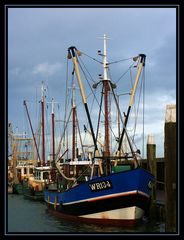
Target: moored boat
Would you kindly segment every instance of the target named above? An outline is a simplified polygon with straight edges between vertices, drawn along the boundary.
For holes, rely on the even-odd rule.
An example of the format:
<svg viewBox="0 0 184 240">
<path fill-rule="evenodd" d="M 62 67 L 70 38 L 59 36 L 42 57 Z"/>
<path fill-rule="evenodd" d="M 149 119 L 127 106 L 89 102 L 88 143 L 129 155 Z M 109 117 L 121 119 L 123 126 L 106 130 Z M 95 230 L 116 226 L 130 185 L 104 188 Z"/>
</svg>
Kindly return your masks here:
<svg viewBox="0 0 184 240">
<path fill-rule="evenodd" d="M 83 218 L 87 221 L 92 222 L 100 222 L 101 219 L 103 223 L 111 224 L 119 222 L 119 224 L 134 225 L 137 221 L 143 217 L 144 213 L 148 211 L 150 202 L 151 182 L 153 178 L 150 173 L 140 168 L 129 170 L 122 172 L 114 173 L 108 176 L 100 177 L 96 178 L 75 186 L 67 190 L 61 192 L 45 189 L 45 200 L 49 205 L 50 208 L 67 215 Z"/>
<path fill-rule="evenodd" d="M 39 200 L 43 201 L 44 199 L 44 191 L 45 185 L 47 182 L 49 178 L 48 176 L 49 176 L 51 170 L 50 166 L 44 166 L 40 167 L 35 167 L 34 171 L 34 175 L 28 179 L 27 184 L 24 184 L 24 188 L 23 191 L 24 197 L 34 200 Z"/>
<path fill-rule="evenodd" d="M 53 183 L 47 185 L 44 191 L 44 198 L 48 208 L 58 215 L 67 219 L 104 224 L 127 225 L 135 225 L 145 215 L 149 208 L 151 197 L 151 187 L 154 177 L 150 172 L 140 166 L 140 150 L 136 148 L 134 141 L 129 135 L 127 127 L 139 79 L 141 72 L 145 65 L 146 56 L 143 53 L 133 58 L 137 71 L 135 79 L 130 95 L 130 99 L 127 112 L 124 120 L 122 114 L 120 105 L 117 96 L 113 90 L 118 87 L 113 83 L 109 74 L 109 64 L 107 58 L 106 42 L 107 38 L 104 34 L 104 52 L 99 51 L 99 55 L 103 57 L 103 62 L 98 61 L 103 67 L 104 73 L 100 77 L 99 83 L 93 83 L 92 87 L 96 90 L 98 86 L 102 85 L 100 99 L 97 103 L 99 110 L 96 119 L 96 134 L 94 130 L 94 124 L 91 117 L 89 108 L 80 73 L 79 67 L 81 67 L 80 61 L 81 51 L 79 51 L 73 46 L 68 49 L 68 59 L 73 59 L 72 78 L 72 109 L 68 119 L 64 128 L 64 136 L 70 121 L 70 116 L 72 116 L 72 131 L 71 158 L 65 156 L 69 151 L 68 147 L 60 156 L 56 154 L 55 163 L 58 177 L 54 187 Z M 92 149 L 88 152 L 87 159 L 84 150 L 84 144 L 81 137 L 78 117 L 77 112 L 77 105 L 75 101 L 75 93 L 74 74 L 76 75 L 89 128 L 89 132 L 93 142 Z M 116 107 L 122 129 L 115 134 L 110 123 L 110 114 Z M 104 143 L 102 143 L 99 134 L 100 129 L 101 115 L 104 116 L 103 126 L 104 134 Z M 78 135 L 82 148 L 81 154 L 79 154 L 78 145 L 76 139 Z M 129 147 L 129 152 L 125 151 L 123 144 L 125 138 Z M 115 142 L 112 148 L 112 135 Z M 79 117 L 84 121 L 82 113 Z M 114 98 L 114 105 L 110 106 Z M 95 100 L 97 98 L 92 90 Z"/>
<path fill-rule="evenodd" d="M 28 178 L 23 190 L 24 197 L 27 198 L 34 200 L 44 201 L 44 190 L 46 182 L 49 181 L 50 173 L 52 169 L 51 166 L 50 161 L 46 162 L 45 151 L 45 144 L 44 115 L 45 102 L 44 101 L 44 93 L 45 89 L 42 81 L 41 93 L 42 91 L 41 104 L 41 124 L 40 124 L 42 132 L 41 137 L 42 135 L 42 159 L 41 159 L 37 141 L 36 140 L 32 125 L 31 119 L 29 113 L 26 101 L 24 101 L 24 104 L 29 122 L 33 138 L 37 156 L 38 159 L 32 176 Z"/>
<path fill-rule="evenodd" d="M 24 182 L 25 180 L 26 182 L 29 177 L 33 176 L 33 172 L 35 165 L 36 160 L 35 162 L 33 155 L 32 146 L 33 148 L 33 142 L 31 138 L 29 138 L 22 134 L 15 134 L 11 133 L 11 144 L 12 149 L 11 160 L 9 160 L 10 164 L 9 169 L 9 182 L 11 183 L 12 191 L 12 192 L 18 194 L 22 194 L 23 192 L 23 188 Z"/>
</svg>

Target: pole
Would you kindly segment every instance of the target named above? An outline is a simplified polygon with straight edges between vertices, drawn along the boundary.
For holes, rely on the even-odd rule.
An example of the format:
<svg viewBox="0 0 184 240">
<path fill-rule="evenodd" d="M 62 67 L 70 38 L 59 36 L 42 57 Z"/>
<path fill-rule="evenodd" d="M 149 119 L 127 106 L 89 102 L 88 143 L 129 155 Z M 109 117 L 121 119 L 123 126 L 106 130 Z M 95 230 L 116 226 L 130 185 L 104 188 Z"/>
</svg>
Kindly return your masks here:
<svg viewBox="0 0 184 240">
<path fill-rule="evenodd" d="M 154 137 L 153 135 L 148 135 L 147 144 L 147 163 L 148 169 L 155 177 L 156 179 L 157 175 L 157 171 L 156 154 L 156 146 L 155 142 Z M 152 197 L 150 205 L 150 212 L 152 220 L 154 218 L 155 220 L 157 211 L 156 208 L 156 184 L 155 182 L 152 186 Z"/>
<path fill-rule="evenodd" d="M 42 116 L 42 165 L 45 166 L 45 140 L 44 125 L 44 92 L 43 81 L 42 83 L 42 98 L 41 102 Z"/>
<path fill-rule="evenodd" d="M 176 168 L 177 164 L 176 159 L 176 105 L 167 105 L 166 108 L 165 129 L 165 140 L 164 144 L 165 160 L 165 195 L 166 203 L 165 207 L 166 223 L 166 231 L 168 232 L 172 232 L 176 231 L 176 173 Z"/>
<path fill-rule="evenodd" d="M 76 124 L 75 118 L 76 114 L 75 116 L 75 109 L 76 111 L 75 105 L 72 109 L 72 161 L 76 160 L 75 159 L 75 138 Z"/>
<path fill-rule="evenodd" d="M 72 160 L 73 162 L 75 160 L 76 152 L 75 148 L 76 144 L 75 146 L 76 140 L 76 112 L 75 97 L 75 86 L 73 82 L 72 91 Z"/>
<path fill-rule="evenodd" d="M 31 129 L 31 130 L 33 137 L 34 142 L 36 149 L 37 155 L 40 163 L 40 157 L 37 144 L 36 141 L 34 133 L 32 126 L 31 120 L 29 114 L 28 110 L 25 99 L 23 103 L 24 104 L 28 118 Z"/>
<path fill-rule="evenodd" d="M 76 48 L 72 46 L 68 50 L 68 55 L 71 56 L 71 55 L 72 54 L 74 66 L 75 68 L 75 70 L 77 77 L 80 90 L 83 102 L 86 112 L 90 128 L 93 140 L 94 145 L 95 147 L 96 155 L 99 155 L 99 153 L 97 145 L 95 136 L 92 123 L 90 115 L 88 106 L 84 90 L 83 85 L 81 79 L 79 70 L 76 56 Z M 69 52 L 71 51 L 71 53 Z"/>
<path fill-rule="evenodd" d="M 105 133 L 104 150 L 104 157 L 108 159 L 106 159 L 106 165 L 107 163 L 106 170 L 106 174 L 108 175 L 110 172 L 110 160 L 108 158 L 110 156 L 109 139 L 109 105 L 108 101 L 110 88 L 109 85 L 109 83 L 107 75 L 107 58 L 106 41 L 106 36 L 104 33 L 104 55 L 103 53 L 104 59 L 103 58 L 104 76 L 103 82 L 104 90 L 104 106 L 105 124 Z"/>
<path fill-rule="evenodd" d="M 54 113 L 54 100 L 52 97 L 52 145 L 53 149 L 52 150 L 53 154 L 52 152 L 53 156 L 53 165 L 55 161 L 55 135 L 54 120 L 54 116 L 55 118 Z"/>
</svg>

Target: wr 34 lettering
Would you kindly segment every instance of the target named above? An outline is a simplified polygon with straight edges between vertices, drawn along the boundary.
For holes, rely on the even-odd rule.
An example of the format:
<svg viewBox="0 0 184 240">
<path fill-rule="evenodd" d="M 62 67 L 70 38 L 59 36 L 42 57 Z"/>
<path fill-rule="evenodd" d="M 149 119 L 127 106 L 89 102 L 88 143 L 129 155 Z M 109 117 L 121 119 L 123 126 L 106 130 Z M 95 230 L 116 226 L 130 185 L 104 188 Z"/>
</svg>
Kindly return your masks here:
<svg viewBox="0 0 184 240">
<path fill-rule="evenodd" d="M 108 189 L 112 188 L 112 184 L 110 180 L 104 180 L 106 181 L 102 181 L 89 184 L 90 190 L 94 192 L 97 191 L 105 190 Z"/>
</svg>

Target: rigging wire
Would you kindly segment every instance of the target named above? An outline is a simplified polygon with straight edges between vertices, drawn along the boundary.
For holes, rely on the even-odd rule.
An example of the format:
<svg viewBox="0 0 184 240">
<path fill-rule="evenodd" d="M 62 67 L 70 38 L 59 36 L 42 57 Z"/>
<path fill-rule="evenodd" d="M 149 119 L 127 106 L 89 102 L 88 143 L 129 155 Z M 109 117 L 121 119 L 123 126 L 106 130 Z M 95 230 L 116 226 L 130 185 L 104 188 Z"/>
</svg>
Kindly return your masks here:
<svg viewBox="0 0 184 240">
<path fill-rule="evenodd" d="M 64 118 L 64 130 L 66 126 L 67 107 L 68 105 L 68 98 L 69 100 L 68 96 L 69 92 L 68 94 L 68 73 L 69 69 L 68 64 L 68 59 L 66 59 L 66 69 L 67 67 L 66 76 L 66 80 L 65 87 L 66 85 L 65 96 L 65 106 L 64 113 L 65 111 Z M 68 139 L 67 141 L 68 136 L 67 135 L 68 131 L 65 133 L 64 131 L 64 136 L 63 147 L 65 147 L 65 143 L 66 143 L 66 147 L 68 150 L 68 143 L 67 145 Z M 68 157 L 68 151 L 67 153 L 67 159 Z M 59 144 L 58 146 L 60 146 L 60 141 Z"/>
<path fill-rule="evenodd" d="M 131 57 L 129 58 L 123 59 L 111 62 L 108 63 L 108 65 L 121 62 L 124 61 L 126 61 L 134 58 L 135 57 Z M 104 63 L 100 61 L 95 58 L 92 57 L 83 52 L 80 51 L 82 54 L 97 62 L 101 64 L 102 64 Z"/>
<path fill-rule="evenodd" d="M 93 94 L 96 101 L 100 109 L 100 104 L 93 90 L 94 89 L 92 89 L 87 77 L 86 76 L 86 75 L 79 61 L 79 65 L 84 75 L 91 90 L 92 94 Z M 116 136 L 112 128 L 113 127 L 109 125 L 110 130 L 116 140 Z M 110 70 L 108 67 L 108 72 L 111 78 Z M 103 109 L 102 111 L 101 109 L 103 116 L 105 116 Z"/>
<path fill-rule="evenodd" d="M 77 110 L 76 112 L 76 118 L 77 126 L 79 134 L 79 137 L 81 145 L 83 156 L 85 157 L 84 147 L 83 146 L 81 134 L 80 127 L 78 119 Z"/>
<path fill-rule="evenodd" d="M 131 67 L 135 64 L 133 63 L 129 66 L 128 70 L 127 70 L 119 77 L 117 81 L 115 81 L 115 84 L 117 84 L 120 80 L 122 78 L 126 75 L 130 68 L 133 68 Z"/>
<path fill-rule="evenodd" d="M 144 153 L 144 144 L 145 132 L 144 131 L 145 131 L 144 127 L 145 119 L 145 86 L 146 88 L 145 83 L 146 85 L 145 78 L 145 68 L 143 68 L 143 136 L 142 150 L 142 154 L 143 158 L 145 158 Z"/>
<path fill-rule="evenodd" d="M 90 115 L 92 112 L 92 111 L 94 103 L 95 98 L 93 96 L 93 98 L 90 110 Z M 87 132 L 86 131 L 84 136 L 83 143 L 85 141 Z M 88 129 L 89 123 L 86 118 L 87 125 L 87 129 Z"/>
<path fill-rule="evenodd" d="M 127 61 L 128 60 L 133 59 L 133 57 L 130 57 L 130 58 L 119 60 L 113 62 L 109 62 L 108 65 L 121 62 L 123 61 Z"/>
<path fill-rule="evenodd" d="M 92 57 L 83 52 L 79 51 L 84 55 L 97 62 L 101 64 L 102 64 L 104 63 L 100 61 L 95 58 Z"/>
<path fill-rule="evenodd" d="M 56 161 L 59 154 L 61 148 L 61 144 L 63 139 L 65 135 L 65 132 L 67 128 L 67 126 L 69 122 L 71 116 L 72 110 L 72 108 L 70 112 L 70 113 L 66 122 L 66 123 L 64 127 L 63 134 L 60 139 L 57 151 L 56 150 L 56 155 L 55 159 Z"/>
<path fill-rule="evenodd" d="M 131 89 L 133 89 L 133 86 L 134 84 L 133 84 L 132 72 L 130 67 L 130 81 L 131 81 Z M 136 106 L 134 105 L 133 109 L 132 110 L 134 111 L 135 121 L 136 121 Z M 133 129 L 131 130 L 131 129 L 129 129 L 129 132 L 134 130 Z M 135 99 L 134 99 L 134 102 L 135 102 Z M 132 90 L 131 90 L 132 93 Z M 135 134 L 135 131 L 134 131 Z M 134 137 L 133 138 L 134 139 Z M 136 97 L 136 96 L 135 96 Z M 134 129 L 135 130 L 135 129 Z M 134 135 L 133 135 L 134 136 Z"/>
<path fill-rule="evenodd" d="M 78 61 L 80 67 L 88 84 L 91 90 L 91 92 L 93 95 L 94 96 L 93 101 L 93 103 L 95 99 L 97 103 L 100 108 L 100 105 L 96 97 L 96 95 L 93 90 L 90 84 L 87 76 L 83 68 L 84 66 L 85 69 L 90 77 L 90 79 L 94 82 L 93 78 L 92 78 L 84 64 L 82 60 L 81 59 L 81 58 L 78 58 Z M 121 77 L 114 83 L 118 83 L 123 76 L 124 76 L 129 70 L 131 75 L 131 69 L 134 64 L 135 63 L 132 63 L 126 72 L 121 75 Z M 127 60 L 131 59 L 130 57 L 129 59 L 120 60 L 118 61 L 112 62 L 109 64 L 116 63 Z M 121 114 L 120 117 L 121 121 L 123 124 L 123 120 Z M 112 130 L 111 126 L 110 129 L 111 127 L 111 132 L 113 133 L 115 138 L 116 138 L 116 137 L 113 131 Z M 108 67 L 109 73 L 110 75 L 110 71 Z M 104 115 L 103 109 L 102 111 L 103 115 Z M 89 55 L 87 55 L 87 56 L 91 58 Z M 95 60 L 97 59 L 93 59 L 93 58 L 91 59 Z M 102 62 L 96 61 L 100 63 Z M 87 54 L 82 53 L 85 55 Z M 83 65 L 83 67 L 81 66 Z M 80 59 L 80 62 L 79 60 Z"/>
<path fill-rule="evenodd" d="M 117 139 L 117 138 L 113 130 L 112 129 L 111 125 L 110 128 L 112 134 L 113 134 L 115 139 Z M 108 73 L 110 77 L 110 79 L 112 79 L 110 70 L 108 67 Z M 122 124 L 124 124 L 123 121 L 123 119 L 121 115 L 120 117 Z M 112 96 L 113 94 L 115 99 L 115 92 L 114 94 L 112 90 Z M 116 103 L 117 99 L 115 101 L 115 105 L 118 105 Z M 117 110 L 120 111 L 120 110 L 121 109 Z M 103 114 L 104 116 L 104 113 Z"/>
<path fill-rule="evenodd" d="M 97 102 L 98 102 L 98 101 L 94 92 L 91 86 L 85 73 L 80 63 L 79 58 L 76 59 L 78 59 L 78 63 L 84 75 L 85 79 L 86 79 L 90 89 L 94 96 Z"/>
<path fill-rule="evenodd" d="M 142 86 L 141 88 L 143 77 L 141 80 L 140 86 L 140 90 L 138 99 L 137 110 L 135 106 L 135 119 L 134 127 L 133 130 L 134 128 L 133 138 L 132 136 L 133 141 L 134 141 L 136 129 L 137 128 L 138 114 L 140 107 L 139 108 L 140 104 L 142 90 Z M 135 100 L 134 101 L 135 103 Z"/>
<path fill-rule="evenodd" d="M 87 68 L 82 60 L 82 58 L 80 56 L 79 58 L 85 69 L 89 75 L 91 79 L 93 82 L 94 84 L 95 82 L 95 81 L 92 77 L 88 70 L 87 69 Z"/>
<path fill-rule="evenodd" d="M 61 121 L 60 118 L 61 120 L 60 114 L 60 110 L 59 112 L 60 108 L 60 103 L 57 103 L 57 112 L 55 114 L 55 119 L 59 119 L 57 120 L 55 120 L 55 123 L 60 122 Z M 56 134 L 57 132 L 59 137 L 62 133 L 61 124 L 57 124 L 59 126 L 56 126 L 56 124 L 55 125 L 55 132 Z M 58 137 L 55 137 L 55 149 L 56 147 L 57 145 L 58 147 Z"/>
<path fill-rule="evenodd" d="M 142 139 L 143 137 L 142 142 L 142 156 L 144 156 L 144 114 L 145 102 L 145 98 L 144 100 L 145 96 L 145 70 L 143 67 L 143 72 L 140 85 L 140 90 L 138 104 L 135 123 L 134 132 L 133 137 L 130 137 L 130 138 L 132 142 L 132 143 L 136 149 L 138 149 L 134 140 L 136 128 L 137 123 L 138 113 L 140 107 L 139 106 L 140 104 L 141 92 L 143 92 L 142 97 L 143 95 L 143 104 L 142 102 L 143 106 L 143 125 L 142 123 L 143 128 Z"/>
<path fill-rule="evenodd" d="M 119 113 L 120 119 L 123 125 L 123 127 L 125 131 L 126 135 L 129 145 L 130 149 L 133 155 L 133 147 L 132 149 L 133 144 L 135 145 L 134 141 L 133 143 L 132 141 L 131 135 L 130 137 L 127 131 L 127 128 L 124 124 L 124 123 L 121 113 L 118 103 L 114 90 L 112 86 L 112 85 L 111 83 L 111 87 L 115 102 L 116 105 Z"/>
</svg>

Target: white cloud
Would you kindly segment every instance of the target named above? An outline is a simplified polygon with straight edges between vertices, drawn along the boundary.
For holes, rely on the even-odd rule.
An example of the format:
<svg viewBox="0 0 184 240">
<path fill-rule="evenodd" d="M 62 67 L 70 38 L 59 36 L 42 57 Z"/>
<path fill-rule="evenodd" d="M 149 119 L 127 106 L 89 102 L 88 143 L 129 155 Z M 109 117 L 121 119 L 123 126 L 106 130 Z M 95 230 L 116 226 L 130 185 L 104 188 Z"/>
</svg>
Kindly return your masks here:
<svg viewBox="0 0 184 240">
<path fill-rule="evenodd" d="M 33 72 L 34 74 L 38 74 L 49 76 L 53 75 L 60 70 L 61 70 L 62 66 L 62 64 L 58 62 L 54 63 L 55 64 L 50 64 L 46 62 L 44 63 L 42 63 L 37 65 L 33 68 Z"/>
</svg>

